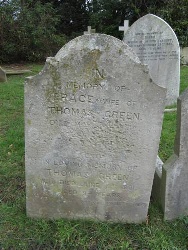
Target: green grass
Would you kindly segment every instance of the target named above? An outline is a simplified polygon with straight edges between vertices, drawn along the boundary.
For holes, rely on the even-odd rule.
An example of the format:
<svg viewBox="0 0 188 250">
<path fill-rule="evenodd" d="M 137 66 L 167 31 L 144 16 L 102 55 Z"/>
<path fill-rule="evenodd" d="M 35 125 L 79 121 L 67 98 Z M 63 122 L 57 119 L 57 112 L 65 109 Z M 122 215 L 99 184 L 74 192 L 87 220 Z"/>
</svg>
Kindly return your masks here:
<svg viewBox="0 0 188 250">
<path fill-rule="evenodd" d="M 162 160 L 165 161 L 173 154 L 174 146 L 174 141 L 176 130 L 176 117 L 177 113 L 175 112 L 171 112 L 173 113 L 165 113 L 164 118 L 163 127 L 162 131 L 161 136 L 159 151 L 159 155 Z M 181 67 L 180 82 L 180 93 L 182 93 L 188 86 L 188 66 L 183 66 Z M 173 105 L 173 107 L 176 107 L 176 105 Z"/>
<path fill-rule="evenodd" d="M 159 149 L 159 155 L 163 162 L 164 162 L 173 154 L 174 146 L 174 142 L 176 131 L 176 117 L 177 113 L 175 112 L 171 112 L 173 113 L 166 113 L 164 114 L 163 125 L 160 142 Z"/>
<path fill-rule="evenodd" d="M 24 126 L 23 103 L 23 85 L 26 75 L 20 76 L 12 76 L 8 77 L 8 83 L 0 83 L 0 188 L 0 250 L 26 249 L 30 250 L 35 249 L 76 249 L 80 250 L 84 249 L 95 250 L 101 249 L 110 250 L 115 249 L 130 250 L 134 249 L 149 250 L 184 250 L 188 249 L 188 217 L 180 218 L 172 222 L 164 222 L 162 213 L 160 207 L 155 202 L 151 202 L 147 222 L 139 225 L 133 224 L 114 224 L 81 220 L 71 221 L 63 219 L 54 221 L 36 220 L 26 217 L 25 204 L 24 151 Z M 164 161 L 173 153 L 173 144 L 175 133 L 176 117 L 176 113 L 165 114 L 160 146 L 160 156 Z M 182 67 L 181 72 L 181 92 L 188 86 L 188 67 Z M 40 65 L 29 65 L 35 75 L 43 66 Z"/>
<path fill-rule="evenodd" d="M 182 66 L 181 69 L 181 73 L 180 84 L 181 82 L 180 87 L 180 93 L 182 93 L 188 86 L 188 66 Z"/>
</svg>

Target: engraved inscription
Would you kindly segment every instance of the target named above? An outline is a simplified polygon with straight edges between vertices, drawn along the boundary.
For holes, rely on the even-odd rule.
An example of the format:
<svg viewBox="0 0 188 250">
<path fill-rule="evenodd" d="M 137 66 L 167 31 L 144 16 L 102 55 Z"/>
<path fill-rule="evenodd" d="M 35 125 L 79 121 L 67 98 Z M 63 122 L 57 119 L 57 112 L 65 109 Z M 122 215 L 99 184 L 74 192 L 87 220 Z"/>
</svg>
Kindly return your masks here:
<svg viewBox="0 0 188 250">
<path fill-rule="evenodd" d="M 92 69 L 92 76 L 95 78 L 100 79 L 104 79 L 106 76 L 104 69 L 100 69 L 96 68 L 97 69 Z"/>
<path fill-rule="evenodd" d="M 53 176 L 70 177 L 82 177 L 87 179 L 87 178 L 91 177 L 92 173 L 93 172 L 84 172 L 72 171 L 68 171 L 60 169 L 52 169 L 48 168 L 46 170 L 49 176 Z M 96 177 L 98 179 L 103 181 L 104 180 L 112 180 L 119 181 L 126 180 L 128 178 L 127 175 L 126 175 L 119 173 L 111 173 L 113 174 L 103 173 L 99 172 Z"/>
<path fill-rule="evenodd" d="M 150 32 L 145 33 L 137 32 L 135 35 L 135 40 L 131 40 L 127 41 L 127 44 L 134 49 L 136 49 L 138 55 L 141 60 L 146 61 L 154 61 L 158 60 L 162 61 L 167 59 L 176 60 L 177 60 L 179 55 L 178 55 L 177 51 L 171 51 L 172 46 L 174 45 L 173 43 L 173 39 L 169 38 L 159 38 L 163 32 Z"/>
<path fill-rule="evenodd" d="M 106 171 L 115 171 L 119 170 L 126 169 L 126 171 L 133 172 L 139 167 L 137 166 L 130 166 L 126 167 L 123 163 L 123 166 L 117 163 L 118 162 L 113 163 L 109 162 L 110 163 L 104 163 L 98 162 L 98 164 L 91 163 L 86 165 L 84 165 L 84 168 L 89 170 L 89 171 L 93 170 L 95 171 L 100 169 Z M 70 169 L 74 168 L 73 169 L 83 168 L 83 163 L 78 162 L 78 160 L 73 160 L 75 161 L 69 160 L 68 160 L 65 158 L 56 157 L 54 156 L 53 158 L 47 159 L 44 160 L 43 163 L 45 165 L 53 167 L 61 167 L 61 171 L 63 167 L 65 168 L 69 167 Z M 49 169 L 48 169 L 50 173 L 53 170 Z M 56 172 L 59 173 L 59 172 L 60 171 Z"/>
<path fill-rule="evenodd" d="M 95 114 L 92 110 L 81 109 L 83 110 L 76 108 L 70 108 L 66 107 L 50 106 L 52 107 L 48 107 L 50 113 L 53 114 L 67 115 L 80 116 L 86 116 L 88 117 L 93 116 L 94 118 Z M 132 112 L 118 111 L 114 111 L 107 110 L 104 114 L 104 118 L 108 118 L 115 119 L 120 118 L 118 119 L 125 121 L 125 120 L 134 121 L 132 120 L 137 121 L 141 120 L 140 115 L 140 113 Z M 52 119 L 49 124 L 54 125 L 56 122 L 55 123 Z M 61 124 L 60 122 L 59 124 Z"/>
<path fill-rule="evenodd" d="M 116 119 L 118 118 L 124 120 L 122 121 L 129 120 L 135 120 L 133 121 L 138 120 L 136 121 L 140 120 L 140 113 L 127 112 L 119 111 L 106 111 L 105 113 L 105 117 Z"/>
<path fill-rule="evenodd" d="M 60 92 L 55 92 L 57 93 L 52 93 L 50 97 L 49 95 L 49 99 L 51 103 L 74 103 L 79 102 L 84 104 L 85 103 L 89 103 L 91 104 L 96 103 L 107 104 L 114 105 L 118 106 L 120 103 L 119 99 L 101 98 L 94 97 L 93 95 L 88 95 L 82 94 L 78 95 L 74 94 L 68 94 L 70 95 Z"/>
<path fill-rule="evenodd" d="M 90 116 L 94 115 L 93 111 L 91 110 L 82 109 L 74 108 L 64 107 L 54 106 L 50 106 L 49 108 L 48 106 L 49 113 L 53 114 L 70 115 L 76 116 L 77 115 Z M 50 125 L 53 125 L 53 121 L 52 124 Z"/>
</svg>

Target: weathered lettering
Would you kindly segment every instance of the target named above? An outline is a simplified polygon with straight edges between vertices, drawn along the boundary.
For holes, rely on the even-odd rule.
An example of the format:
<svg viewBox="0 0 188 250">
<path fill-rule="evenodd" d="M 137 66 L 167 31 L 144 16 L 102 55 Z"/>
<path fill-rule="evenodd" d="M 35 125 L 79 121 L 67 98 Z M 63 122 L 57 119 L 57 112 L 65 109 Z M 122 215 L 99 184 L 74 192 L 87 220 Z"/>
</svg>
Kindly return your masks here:
<svg viewBox="0 0 188 250">
<path fill-rule="evenodd" d="M 165 93 L 164 89 L 153 83 L 148 74 L 147 67 L 141 64 L 137 57 L 128 46 L 116 38 L 102 34 L 91 34 L 75 38 L 63 47 L 54 58 L 48 58 L 43 71 L 37 76 L 27 79 L 25 87 L 25 106 L 26 122 L 25 132 L 26 150 L 25 161 L 26 166 L 27 214 L 33 217 L 59 218 L 63 217 L 72 219 L 89 218 L 115 222 L 144 222 L 147 216 L 152 181 L 160 134 Z M 138 206 L 142 203 L 147 206 Z"/>
</svg>

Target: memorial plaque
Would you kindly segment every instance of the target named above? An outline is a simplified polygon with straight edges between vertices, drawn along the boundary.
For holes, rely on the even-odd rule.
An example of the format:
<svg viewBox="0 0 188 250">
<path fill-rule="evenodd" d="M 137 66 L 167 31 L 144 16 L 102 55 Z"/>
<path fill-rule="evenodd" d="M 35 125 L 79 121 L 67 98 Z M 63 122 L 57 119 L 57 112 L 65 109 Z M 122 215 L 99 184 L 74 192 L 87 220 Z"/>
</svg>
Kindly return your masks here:
<svg viewBox="0 0 188 250">
<path fill-rule="evenodd" d="M 62 48 L 54 58 L 48 58 L 44 68 L 39 75 L 27 79 L 25 86 L 25 124 L 26 158 L 27 214 L 32 217 L 55 218 L 82 218 L 116 222 L 141 222 L 146 219 L 150 197 L 160 136 L 166 90 L 153 83 L 149 76 L 147 67 L 141 64 L 138 58 L 126 44 L 116 38 L 101 34 L 89 34 L 77 38 L 71 41 Z"/>
<path fill-rule="evenodd" d="M 143 17 L 139 19 L 129 28 L 125 34 L 124 38 L 124 42 L 128 44 L 135 52 L 139 58 L 141 62 L 148 65 L 150 74 L 154 82 L 160 86 L 167 88 L 166 105 L 170 105 L 176 102 L 179 95 L 180 77 L 180 49 L 178 40 L 174 32 L 170 26 L 162 19 L 152 14 L 148 14 Z"/>
</svg>

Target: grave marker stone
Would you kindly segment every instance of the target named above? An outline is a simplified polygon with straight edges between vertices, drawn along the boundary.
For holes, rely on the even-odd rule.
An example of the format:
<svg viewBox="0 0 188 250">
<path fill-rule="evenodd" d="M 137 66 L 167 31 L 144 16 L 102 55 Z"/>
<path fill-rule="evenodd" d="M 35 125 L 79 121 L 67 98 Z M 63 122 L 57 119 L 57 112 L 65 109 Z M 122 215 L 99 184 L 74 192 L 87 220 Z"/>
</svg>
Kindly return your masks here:
<svg viewBox="0 0 188 250">
<path fill-rule="evenodd" d="M 0 67 L 0 82 L 6 82 L 7 80 L 6 74 L 4 70 Z"/>
<path fill-rule="evenodd" d="M 171 220 L 176 218 L 182 215 L 188 215 L 188 139 L 187 141 L 188 135 L 188 89 L 178 98 L 177 123 L 177 130 L 176 135 L 174 155 L 171 156 L 163 166 L 162 171 L 161 187 L 159 184 L 158 189 L 161 193 L 162 202 L 162 206 L 164 211 L 164 219 Z"/>
<path fill-rule="evenodd" d="M 162 19 L 152 14 L 149 14 L 139 19 L 129 28 L 124 37 L 124 42 L 128 44 L 135 52 L 138 56 L 142 63 L 147 64 L 152 78 L 157 85 L 167 88 L 166 105 L 170 105 L 176 102 L 179 95 L 180 75 L 180 50 L 179 43 L 175 34 L 171 27 Z"/>
<path fill-rule="evenodd" d="M 90 36 L 84 35 L 71 41 L 62 48 L 54 58 L 48 58 L 44 68 L 39 75 L 27 79 L 25 86 L 25 130 L 26 152 L 25 156 L 26 168 L 27 214 L 32 217 L 55 218 L 79 218 L 96 219 L 115 222 L 139 222 L 146 221 L 157 154 L 162 122 L 166 90 L 153 83 L 149 76 L 147 66 L 142 65 L 137 57 L 125 43 L 113 37 L 102 34 L 91 34 Z"/>
</svg>

